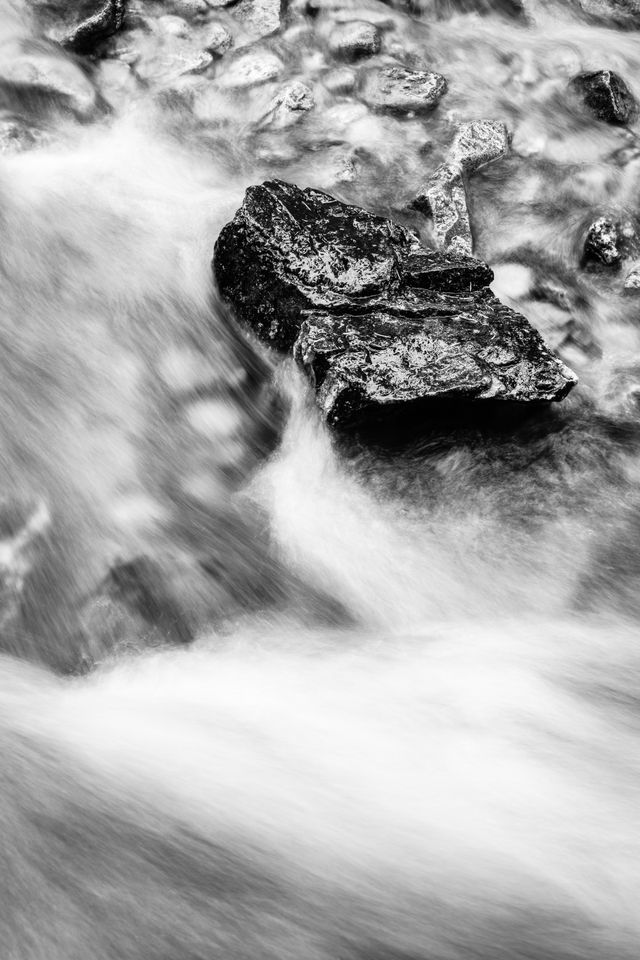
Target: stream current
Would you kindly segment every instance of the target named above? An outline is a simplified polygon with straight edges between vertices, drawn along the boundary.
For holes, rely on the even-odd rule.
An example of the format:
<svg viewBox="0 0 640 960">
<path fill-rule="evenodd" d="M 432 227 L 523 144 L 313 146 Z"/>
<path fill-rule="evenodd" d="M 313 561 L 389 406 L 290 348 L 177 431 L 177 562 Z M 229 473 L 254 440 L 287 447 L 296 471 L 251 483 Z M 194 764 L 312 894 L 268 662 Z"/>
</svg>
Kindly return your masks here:
<svg viewBox="0 0 640 960">
<path fill-rule="evenodd" d="M 519 20 L 498 11 L 427 7 L 412 14 L 373 2 L 329 7 L 388 19 L 386 54 L 445 73 L 450 90 L 433 115 L 403 118 L 371 114 L 352 93 L 332 91 L 322 23 L 300 13 L 260 46 L 281 58 L 282 76 L 231 96 L 212 81 L 225 73 L 225 57 L 202 74 L 177 74 L 171 39 L 132 36 L 130 44 L 157 42 L 137 74 L 114 43 L 100 59 L 81 61 L 36 37 L 25 7 L 0 3 L 2 77 L 20 56 L 54 58 L 75 106 L 2 83 L 5 117 L 29 116 L 38 134 L 30 149 L 0 153 L 0 574 L 0 958 L 12 960 L 636 960 L 640 946 L 640 552 L 640 301 L 622 291 L 624 274 L 580 269 L 580 252 L 587 226 L 602 214 L 635 223 L 639 208 L 640 152 L 634 132 L 586 117 L 567 95 L 567 81 L 580 70 L 615 69 L 640 95 L 640 33 L 589 22 L 561 4 L 533 4 Z M 429 224 L 408 220 L 407 203 L 444 155 L 454 123 L 479 117 L 503 120 L 512 135 L 510 156 L 477 172 L 468 186 L 475 253 L 495 268 L 494 292 L 526 315 L 581 379 L 567 401 L 496 436 L 470 431 L 436 441 L 426 436 L 390 451 L 337 441 L 323 425 L 298 371 L 239 334 L 215 295 L 210 267 L 213 243 L 251 185 L 274 175 L 412 223 L 429 241 Z M 172 599 L 164 628 L 124 611 L 101 589 L 110 569 L 146 557 Z M 300 124 L 262 121 L 279 84 L 292 77 L 310 85 L 316 106 Z"/>
</svg>

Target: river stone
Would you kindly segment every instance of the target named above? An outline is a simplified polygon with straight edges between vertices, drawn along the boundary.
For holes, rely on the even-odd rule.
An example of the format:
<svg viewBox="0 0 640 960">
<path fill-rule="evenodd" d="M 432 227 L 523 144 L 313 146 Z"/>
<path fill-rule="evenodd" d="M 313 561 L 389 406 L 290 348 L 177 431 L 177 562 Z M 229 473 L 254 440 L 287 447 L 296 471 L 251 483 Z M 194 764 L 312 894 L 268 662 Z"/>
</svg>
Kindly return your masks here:
<svg viewBox="0 0 640 960">
<path fill-rule="evenodd" d="M 451 162 L 460 164 L 465 172 L 471 173 L 486 164 L 494 161 L 506 155 L 509 148 L 509 142 L 506 126 L 502 122 L 484 119 L 480 119 L 460 124 L 455 135 L 451 149 Z"/>
<path fill-rule="evenodd" d="M 625 279 L 623 286 L 625 293 L 630 293 L 637 295 L 640 291 L 640 266 L 636 265 L 633 269 L 630 270 Z"/>
<path fill-rule="evenodd" d="M 86 75 L 79 66 L 64 54 L 54 55 L 25 54 L 0 62 L 0 86 L 4 88 L 5 98 L 21 100 L 22 95 L 37 95 L 52 106 L 58 105 L 69 109 L 82 119 L 87 118 L 94 112 L 96 105 L 96 90 Z"/>
<path fill-rule="evenodd" d="M 97 45 L 120 29 L 123 23 L 125 12 L 125 0 L 78 0 L 72 3 L 67 0 L 29 0 L 29 6 L 45 35 L 49 38 L 78 53 L 87 53 L 92 51 Z"/>
<path fill-rule="evenodd" d="M 381 45 L 380 33 L 374 25 L 364 21 L 352 21 L 336 25 L 331 32 L 328 39 L 329 50 L 335 57 L 347 60 L 354 60 L 374 55 L 379 52 Z"/>
<path fill-rule="evenodd" d="M 472 252 L 472 235 L 467 203 L 466 189 L 461 165 L 445 163 L 438 167 L 414 202 L 414 206 L 430 216 L 433 222 L 433 235 L 438 249 L 445 253 L 459 254 L 469 256 Z"/>
<path fill-rule="evenodd" d="M 624 80 L 616 72 L 606 70 L 581 74 L 570 80 L 570 86 L 580 98 L 591 113 L 598 119 L 611 124 L 627 124 L 633 120 L 637 114 L 637 104 L 634 97 Z"/>
<path fill-rule="evenodd" d="M 363 101 L 373 109 L 399 113 L 423 112 L 433 110 L 447 90 L 447 82 L 444 76 L 430 71 L 412 71 L 400 66 L 374 68 L 364 72 L 360 88 L 360 95 Z"/>
<path fill-rule="evenodd" d="M 257 39 L 271 35 L 279 29 L 282 12 L 282 0 L 240 0 L 229 9 L 231 13 L 253 37 Z"/>
<path fill-rule="evenodd" d="M 603 217 L 598 219 L 590 226 L 584 244 L 584 255 L 583 259 L 585 263 L 596 261 L 608 267 L 617 266 L 621 260 L 620 241 L 618 227 L 616 223 Z"/>
<path fill-rule="evenodd" d="M 549 401 L 562 399 L 576 382 L 574 375 L 549 350 L 525 318 L 501 303 L 488 288 L 494 274 L 486 264 L 467 256 L 446 256 L 423 248 L 415 235 L 396 223 L 341 202 L 326 193 L 273 180 L 249 188 L 233 220 L 223 228 L 214 248 L 213 270 L 222 297 L 231 304 L 238 319 L 268 344 L 293 355 L 315 385 L 318 406 L 329 423 L 376 422 L 390 415 L 407 414 L 427 401 Z"/>
<path fill-rule="evenodd" d="M 264 51 L 252 51 L 239 56 L 230 63 L 225 65 L 224 71 L 219 74 L 216 79 L 217 86 L 224 90 L 240 90 L 259 85 L 278 78 L 284 68 L 284 64 L 274 53 Z"/>
<path fill-rule="evenodd" d="M 309 110 L 313 109 L 315 102 L 312 90 L 301 81 L 295 80 L 283 87 L 276 95 L 271 102 L 267 112 L 259 124 L 259 128 L 268 127 L 275 129 L 283 129 L 291 126 L 299 122 Z"/>
<path fill-rule="evenodd" d="M 233 46 L 233 38 L 229 31 L 220 23 L 212 23 L 208 29 L 205 47 L 211 54 L 218 56 L 222 56 Z"/>
</svg>

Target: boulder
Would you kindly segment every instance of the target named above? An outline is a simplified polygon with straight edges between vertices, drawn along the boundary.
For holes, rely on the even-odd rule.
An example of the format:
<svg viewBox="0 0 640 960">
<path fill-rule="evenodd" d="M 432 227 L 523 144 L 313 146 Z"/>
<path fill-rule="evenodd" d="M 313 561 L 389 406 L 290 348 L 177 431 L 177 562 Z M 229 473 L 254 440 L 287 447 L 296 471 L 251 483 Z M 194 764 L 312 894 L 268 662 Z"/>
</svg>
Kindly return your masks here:
<svg viewBox="0 0 640 960">
<path fill-rule="evenodd" d="M 123 23 L 125 11 L 125 0 L 81 0 L 72 4 L 66 0 L 29 0 L 29 6 L 42 30 L 47 37 L 80 54 L 91 52 L 100 43 L 120 29 Z"/>
<path fill-rule="evenodd" d="M 360 97 L 371 109 L 401 114 L 410 113 L 420 113 L 433 110 L 447 90 L 447 82 L 445 76 L 429 71 L 413 71 L 401 66 L 387 66 L 369 69 L 363 73 L 360 88 Z"/>
<path fill-rule="evenodd" d="M 238 319 L 268 344 L 294 355 L 315 386 L 318 405 L 328 423 L 346 426 L 358 422 L 370 423 L 420 410 L 431 401 L 550 401 L 562 399 L 577 381 L 572 372 L 550 352 L 526 319 L 501 303 L 488 288 L 494 274 L 486 264 L 467 256 L 446 256 L 423 248 L 415 235 L 396 223 L 340 201 L 325 193 L 273 180 L 249 188 L 233 220 L 224 227 L 215 245 L 213 267 L 220 294 L 233 308 Z"/>
<path fill-rule="evenodd" d="M 636 101 L 624 80 L 617 73 L 607 70 L 580 74 L 570 81 L 571 88 L 582 101 L 593 116 L 600 120 L 608 123 L 625 125 L 629 123 L 636 117 L 638 110 Z"/>
</svg>

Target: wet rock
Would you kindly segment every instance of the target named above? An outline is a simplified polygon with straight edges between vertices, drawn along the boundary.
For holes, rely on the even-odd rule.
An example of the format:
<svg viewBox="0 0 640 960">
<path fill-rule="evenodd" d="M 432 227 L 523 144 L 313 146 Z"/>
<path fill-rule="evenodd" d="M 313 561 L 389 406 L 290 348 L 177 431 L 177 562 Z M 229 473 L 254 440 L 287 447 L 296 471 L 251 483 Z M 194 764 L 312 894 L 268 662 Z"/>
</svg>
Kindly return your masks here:
<svg viewBox="0 0 640 960">
<path fill-rule="evenodd" d="M 281 89 L 273 100 L 266 115 L 258 126 L 263 127 L 268 126 L 275 129 L 282 129 L 298 123 L 315 104 L 313 94 L 310 88 L 300 81 L 294 81 Z"/>
<path fill-rule="evenodd" d="M 221 24 L 213 23 L 208 30 L 205 46 L 206 50 L 216 56 L 222 56 L 233 46 L 233 38 L 229 31 Z"/>
<path fill-rule="evenodd" d="M 471 255 L 473 246 L 470 221 L 467 204 L 466 188 L 461 168 L 455 164 L 443 164 L 436 170 L 414 202 L 414 206 L 432 218 L 434 239 L 439 250 L 462 255 Z"/>
<path fill-rule="evenodd" d="M 620 240 L 617 223 L 603 217 L 598 219 L 590 226 L 584 243 L 583 260 L 583 266 L 595 262 L 610 267 L 617 266 L 621 259 L 621 253 L 619 248 Z"/>
<path fill-rule="evenodd" d="M 81 118 L 89 117 L 93 113 L 96 106 L 96 90 L 84 72 L 73 62 L 65 56 L 21 54 L 14 58 L 3 61 L 0 65 L 0 92 L 8 103 L 25 101 L 27 105 L 44 109 L 48 106 L 68 108 Z"/>
<path fill-rule="evenodd" d="M 352 21 L 335 26 L 329 35 L 328 44 L 330 52 L 336 57 L 348 60 L 354 60 L 374 55 L 379 52 L 381 45 L 380 34 L 376 27 L 366 21 Z"/>
<path fill-rule="evenodd" d="M 627 275 L 624 281 L 624 289 L 625 293 L 636 295 L 640 293 L 640 266 L 636 265 Z"/>
<path fill-rule="evenodd" d="M 255 39 L 268 36 L 277 31 L 280 27 L 282 11 L 282 0 L 240 0 L 231 9 L 231 13 Z"/>
<path fill-rule="evenodd" d="M 400 66 L 371 68 L 363 73 L 360 88 L 360 95 L 363 101 L 373 109 L 399 113 L 424 112 L 433 110 L 447 90 L 447 82 L 444 76 L 430 71 L 412 71 Z"/>
<path fill-rule="evenodd" d="M 571 88 L 579 97 L 591 113 L 598 119 L 611 124 L 628 124 L 636 117 L 638 110 L 635 99 L 622 77 L 612 71 L 604 70 L 590 73 L 583 73 L 573 78 L 570 83 Z"/>
<path fill-rule="evenodd" d="M 487 289 L 493 273 L 484 263 L 465 256 L 447 256 L 422 248 L 416 236 L 393 222 L 345 204 L 318 190 L 303 190 L 278 180 L 249 188 L 234 220 L 224 227 L 215 246 L 213 268 L 221 294 L 232 305 L 238 318 L 268 344 L 292 353 L 315 385 L 318 406 L 329 423 L 370 422 L 396 415 L 423 417 L 427 401 L 546 401 L 562 399 L 575 383 L 575 377 L 549 350 L 525 318 L 504 305 Z"/>
<path fill-rule="evenodd" d="M 123 24 L 125 11 L 125 0 L 81 0 L 72 4 L 66 0 L 29 0 L 29 6 L 47 37 L 80 54 L 91 52 L 97 45 L 118 31 Z"/>
<path fill-rule="evenodd" d="M 0 154 L 22 152 L 33 148 L 46 140 L 45 134 L 19 117 L 9 116 L 1 116 L 0 121 Z"/>
<path fill-rule="evenodd" d="M 614 25 L 630 29 L 637 29 L 640 25 L 640 2 L 636 0 L 625 0 L 621 2 L 617 0 L 573 0 L 574 5 L 580 8 L 589 19 L 610 25 Z"/>
<path fill-rule="evenodd" d="M 230 63 L 225 65 L 225 69 L 216 79 L 217 86 L 223 90 L 235 90 L 246 89 L 278 78 L 284 69 L 283 63 L 276 55 L 266 51 L 253 51 L 239 56 Z"/>
<path fill-rule="evenodd" d="M 486 164 L 501 158 L 508 153 L 509 145 L 507 129 L 503 122 L 482 119 L 463 123 L 458 128 L 450 152 L 451 162 L 459 164 L 466 173 L 471 173 Z"/>
<path fill-rule="evenodd" d="M 470 220 L 468 211 L 466 177 L 482 166 L 506 155 L 509 146 L 507 130 L 503 123 L 490 120 L 476 120 L 462 124 L 458 127 L 450 149 L 448 161 L 437 168 L 413 202 L 413 206 L 432 217 L 434 240 L 441 251 L 465 255 L 471 255 L 473 244 Z"/>
<path fill-rule="evenodd" d="M 135 72 L 140 79 L 146 81 L 168 83 L 186 75 L 202 73 L 213 63 L 213 57 L 209 51 L 201 49 L 189 42 L 177 42 L 171 46 L 159 48 L 152 56 L 139 60 L 135 67 Z"/>
</svg>

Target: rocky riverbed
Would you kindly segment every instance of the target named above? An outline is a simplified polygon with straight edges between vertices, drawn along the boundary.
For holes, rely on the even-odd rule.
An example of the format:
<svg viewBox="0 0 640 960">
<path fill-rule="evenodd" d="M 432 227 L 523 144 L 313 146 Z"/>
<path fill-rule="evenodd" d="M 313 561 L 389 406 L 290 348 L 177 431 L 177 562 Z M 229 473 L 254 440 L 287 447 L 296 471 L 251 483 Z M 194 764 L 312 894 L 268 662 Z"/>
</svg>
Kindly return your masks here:
<svg viewBox="0 0 640 960">
<path fill-rule="evenodd" d="M 638 949 L 638 677 L 640 477 L 640 5 L 631 0 L 82 0 L 0 0 L 0 459 L 0 827 L 5 855 L 0 876 L 0 955 L 8 960 L 460 960 L 636 960 Z"/>
</svg>

